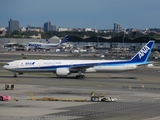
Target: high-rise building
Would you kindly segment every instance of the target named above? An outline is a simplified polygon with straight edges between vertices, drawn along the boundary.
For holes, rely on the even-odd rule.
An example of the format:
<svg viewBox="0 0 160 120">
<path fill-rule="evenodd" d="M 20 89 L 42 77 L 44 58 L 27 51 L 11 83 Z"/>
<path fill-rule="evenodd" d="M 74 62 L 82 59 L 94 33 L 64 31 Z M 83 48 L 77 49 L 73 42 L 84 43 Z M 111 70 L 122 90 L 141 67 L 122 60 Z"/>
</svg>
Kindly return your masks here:
<svg viewBox="0 0 160 120">
<path fill-rule="evenodd" d="M 14 30 L 18 30 L 19 32 L 19 21 L 11 19 L 10 19 L 8 27 L 8 31 L 13 32 Z"/>
<path fill-rule="evenodd" d="M 119 33 L 122 29 L 120 24 L 116 23 L 114 23 L 114 31 L 115 33 Z"/>
<path fill-rule="evenodd" d="M 56 31 L 56 25 L 52 25 L 52 22 L 50 21 L 45 23 L 44 24 L 44 30 L 45 32 L 52 31 Z"/>
</svg>

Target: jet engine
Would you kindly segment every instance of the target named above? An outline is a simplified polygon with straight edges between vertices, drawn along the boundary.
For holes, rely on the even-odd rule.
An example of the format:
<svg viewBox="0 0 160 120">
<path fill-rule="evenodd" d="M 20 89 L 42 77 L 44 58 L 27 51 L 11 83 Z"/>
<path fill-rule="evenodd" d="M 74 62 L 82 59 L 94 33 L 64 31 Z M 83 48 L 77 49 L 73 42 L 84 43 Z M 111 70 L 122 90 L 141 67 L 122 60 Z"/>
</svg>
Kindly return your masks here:
<svg viewBox="0 0 160 120">
<path fill-rule="evenodd" d="M 56 71 L 56 75 L 60 77 L 64 77 L 69 75 L 70 73 L 69 68 L 57 68 Z"/>
</svg>

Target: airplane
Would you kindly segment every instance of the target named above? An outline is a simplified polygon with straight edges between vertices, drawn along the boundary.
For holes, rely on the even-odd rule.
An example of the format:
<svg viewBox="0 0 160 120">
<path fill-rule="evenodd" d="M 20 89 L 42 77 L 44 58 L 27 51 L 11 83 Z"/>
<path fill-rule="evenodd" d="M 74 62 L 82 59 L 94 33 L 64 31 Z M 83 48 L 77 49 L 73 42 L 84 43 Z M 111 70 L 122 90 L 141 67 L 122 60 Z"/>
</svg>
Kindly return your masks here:
<svg viewBox="0 0 160 120">
<path fill-rule="evenodd" d="M 77 73 L 76 78 L 85 78 L 85 76 L 84 74 L 88 72 L 106 72 L 104 73 L 111 72 L 118 72 L 134 70 L 139 68 L 140 67 L 145 66 L 152 63 L 148 62 L 148 58 L 150 54 L 154 44 L 154 41 L 149 41 L 136 55 L 129 60 L 17 60 L 10 62 L 9 62 L 3 66 L 3 68 L 14 73 L 14 77 L 17 77 L 16 73 L 22 74 L 25 72 L 51 72 L 55 73 L 58 77 L 66 77 L 71 74 L 73 73 Z"/>
<path fill-rule="evenodd" d="M 62 45 L 68 41 L 68 35 L 66 35 L 62 40 L 61 42 L 57 44 L 51 43 L 50 43 L 48 39 L 46 39 L 46 43 L 34 42 L 28 42 L 30 43 L 26 46 L 28 47 L 32 47 L 36 49 L 36 48 L 39 49 L 37 48 L 43 49 L 56 48 L 61 47 L 59 46 L 64 46 Z"/>
</svg>

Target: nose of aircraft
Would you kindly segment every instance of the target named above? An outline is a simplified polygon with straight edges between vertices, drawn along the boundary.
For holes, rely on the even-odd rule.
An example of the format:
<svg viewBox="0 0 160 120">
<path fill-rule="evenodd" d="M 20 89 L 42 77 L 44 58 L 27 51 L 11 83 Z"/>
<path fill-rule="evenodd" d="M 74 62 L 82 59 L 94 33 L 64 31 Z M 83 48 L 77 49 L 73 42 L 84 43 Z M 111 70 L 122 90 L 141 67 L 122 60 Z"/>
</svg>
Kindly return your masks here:
<svg viewBox="0 0 160 120">
<path fill-rule="evenodd" d="M 9 68 L 9 64 L 8 63 L 3 66 L 4 69 L 8 69 Z"/>
<path fill-rule="evenodd" d="M 4 65 L 3 68 L 6 69 L 6 65 Z"/>
</svg>

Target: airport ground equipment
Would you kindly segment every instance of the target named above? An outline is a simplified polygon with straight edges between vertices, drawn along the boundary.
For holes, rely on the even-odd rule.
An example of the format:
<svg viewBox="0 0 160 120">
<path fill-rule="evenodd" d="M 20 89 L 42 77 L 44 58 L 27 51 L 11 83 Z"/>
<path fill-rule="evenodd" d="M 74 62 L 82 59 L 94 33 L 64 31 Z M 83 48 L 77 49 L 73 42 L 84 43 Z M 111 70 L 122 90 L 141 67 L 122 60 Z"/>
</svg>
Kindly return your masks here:
<svg viewBox="0 0 160 120">
<path fill-rule="evenodd" d="M 110 97 L 106 98 L 105 95 L 102 94 L 98 96 L 97 97 L 95 92 L 91 92 L 91 101 L 96 102 L 103 102 L 101 101 L 106 102 L 113 102 L 117 101 L 117 98 L 112 98 Z"/>
<path fill-rule="evenodd" d="M 0 95 L 0 101 L 7 101 L 11 100 L 11 97 L 7 95 L 1 94 Z"/>
<path fill-rule="evenodd" d="M 35 100 L 34 97 L 33 93 L 31 91 L 30 93 L 30 100 Z"/>
<path fill-rule="evenodd" d="M 12 84 L 5 84 L 5 89 L 7 90 L 11 89 L 12 91 L 14 89 L 14 85 Z"/>
<path fill-rule="evenodd" d="M 39 98 L 34 100 L 41 101 L 57 101 L 70 102 L 86 102 L 86 99 L 64 99 L 58 98 L 46 97 L 42 97 L 44 98 Z"/>
</svg>

